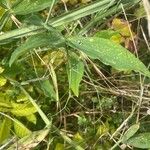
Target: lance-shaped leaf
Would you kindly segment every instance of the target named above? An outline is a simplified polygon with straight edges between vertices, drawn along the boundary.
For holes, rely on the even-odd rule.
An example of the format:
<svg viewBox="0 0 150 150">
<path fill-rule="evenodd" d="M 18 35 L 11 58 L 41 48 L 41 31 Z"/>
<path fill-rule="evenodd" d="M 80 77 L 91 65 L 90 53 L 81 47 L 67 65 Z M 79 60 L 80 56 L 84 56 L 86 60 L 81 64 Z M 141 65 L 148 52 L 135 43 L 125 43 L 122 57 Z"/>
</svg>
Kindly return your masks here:
<svg viewBox="0 0 150 150">
<path fill-rule="evenodd" d="M 120 45 L 113 42 L 108 39 L 106 39 L 95 37 L 73 37 L 68 39 L 68 45 L 69 45 L 74 48 L 82 51 L 90 57 L 94 59 L 98 59 L 102 62 L 107 65 L 109 65 L 118 70 L 125 71 L 130 71 L 132 70 L 136 72 L 139 72 L 146 76 L 150 77 L 150 73 L 149 71 L 143 63 L 130 52 L 126 49 Z"/>
<path fill-rule="evenodd" d="M 32 36 L 27 39 L 27 41 L 20 46 L 13 52 L 9 61 L 9 65 L 11 66 L 14 61 L 20 56 L 35 48 L 47 46 L 51 47 L 55 47 L 60 46 L 63 42 L 64 44 L 64 39 L 58 35 L 55 35 L 57 34 L 53 32 L 50 32 L 42 34 Z"/>
<path fill-rule="evenodd" d="M 79 94 L 79 86 L 83 76 L 84 72 L 84 66 L 83 62 L 79 59 L 79 57 L 74 54 L 75 55 L 71 55 L 69 59 L 69 63 L 67 67 L 69 68 L 67 68 L 68 70 L 68 74 L 69 86 L 70 88 L 77 97 Z"/>
<path fill-rule="evenodd" d="M 50 7 L 53 2 L 53 0 L 22 0 L 21 2 L 16 5 L 13 9 L 13 12 L 18 15 L 25 15 L 31 13 L 40 11 L 48 7 Z"/>
<path fill-rule="evenodd" d="M 135 134 L 138 130 L 140 126 L 139 122 L 138 124 L 135 124 L 130 127 L 125 133 L 122 138 L 122 141 L 125 142 Z"/>
</svg>

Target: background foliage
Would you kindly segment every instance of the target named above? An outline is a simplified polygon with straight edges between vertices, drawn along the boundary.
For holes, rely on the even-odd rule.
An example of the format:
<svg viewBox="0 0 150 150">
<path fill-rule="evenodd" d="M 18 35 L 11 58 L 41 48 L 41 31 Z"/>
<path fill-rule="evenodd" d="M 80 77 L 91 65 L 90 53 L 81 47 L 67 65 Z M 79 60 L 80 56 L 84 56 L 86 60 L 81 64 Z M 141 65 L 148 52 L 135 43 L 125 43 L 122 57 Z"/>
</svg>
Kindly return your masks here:
<svg viewBox="0 0 150 150">
<path fill-rule="evenodd" d="M 75 149 L 79 150 L 88 149 L 94 150 L 133 149 L 150 149 L 150 134 L 149 121 L 150 110 L 149 106 L 150 94 L 150 81 L 149 60 L 150 56 L 147 26 L 143 4 L 140 0 L 36 0 L 1 0 L 0 5 L 0 107 L 0 149 L 5 149 L 12 150 L 17 149 L 21 150 L 30 149 L 41 150 L 39 149 L 70 150 Z"/>
</svg>

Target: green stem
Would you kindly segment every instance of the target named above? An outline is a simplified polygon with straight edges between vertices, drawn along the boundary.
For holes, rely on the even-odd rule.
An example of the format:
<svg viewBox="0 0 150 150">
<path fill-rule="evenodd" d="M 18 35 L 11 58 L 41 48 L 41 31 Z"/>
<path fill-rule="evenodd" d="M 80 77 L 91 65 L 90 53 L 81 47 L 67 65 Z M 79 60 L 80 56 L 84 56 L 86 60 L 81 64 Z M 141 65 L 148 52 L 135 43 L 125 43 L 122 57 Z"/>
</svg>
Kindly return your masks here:
<svg viewBox="0 0 150 150">
<path fill-rule="evenodd" d="M 33 105 L 37 110 L 39 114 L 45 123 L 47 127 L 48 125 L 48 128 L 51 124 L 51 122 L 40 108 L 29 94 L 20 84 L 19 86 L 20 88 L 28 98 Z"/>
</svg>

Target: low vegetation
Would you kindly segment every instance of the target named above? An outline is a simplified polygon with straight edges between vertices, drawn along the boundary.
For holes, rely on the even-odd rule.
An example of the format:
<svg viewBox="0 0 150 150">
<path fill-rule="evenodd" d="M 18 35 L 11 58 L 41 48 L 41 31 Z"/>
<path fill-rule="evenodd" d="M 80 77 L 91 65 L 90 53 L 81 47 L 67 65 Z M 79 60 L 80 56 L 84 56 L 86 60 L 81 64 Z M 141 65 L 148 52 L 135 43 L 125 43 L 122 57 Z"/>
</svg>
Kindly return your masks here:
<svg viewBox="0 0 150 150">
<path fill-rule="evenodd" d="M 150 57 L 149 39 L 147 27 L 147 18 L 148 12 L 143 5 L 143 1 L 137 0 L 1 0 L 0 3 L 0 150 L 28 150 L 32 149 L 37 150 L 119 150 L 127 150 L 150 149 L 150 73 L 149 69 Z"/>
</svg>

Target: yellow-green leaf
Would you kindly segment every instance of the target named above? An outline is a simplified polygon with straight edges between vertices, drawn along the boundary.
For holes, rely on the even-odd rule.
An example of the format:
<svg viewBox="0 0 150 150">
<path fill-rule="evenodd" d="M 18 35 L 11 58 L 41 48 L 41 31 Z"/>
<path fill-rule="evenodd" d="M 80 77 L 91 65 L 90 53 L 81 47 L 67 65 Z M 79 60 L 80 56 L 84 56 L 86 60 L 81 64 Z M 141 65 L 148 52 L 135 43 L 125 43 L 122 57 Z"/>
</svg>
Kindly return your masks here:
<svg viewBox="0 0 150 150">
<path fill-rule="evenodd" d="M 104 134 L 108 133 L 110 127 L 109 126 L 108 122 L 106 122 L 106 123 L 99 126 L 96 134 L 98 136 L 104 135 Z"/>
<path fill-rule="evenodd" d="M 13 122 L 14 126 L 14 129 L 17 136 L 21 138 L 26 136 L 30 134 L 31 134 L 31 132 L 26 126 L 16 119 L 14 119 L 14 124 Z"/>
<path fill-rule="evenodd" d="M 36 116 L 34 114 L 30 114 L 32 115 L 26 116 L 26 119 L 34 124 L 36 124 L 37 120 Z"/>
<path fill-rule="evenodd" d="M 4 70 L 4 68 L 0 67 L 0 75 Z"/>
<path fill-rule="evenodd" d="M 27 96 L 23 94 L 19 94 L 17 97 L 17 100 L 15 100 L 19 103 L 20 102 L 29 102 L 29 100 Z"/>
<path fill-rule="evenodd" d="M 29 103 L 29 104 L 24 103 L 26 104 L 19 104 L 12 102 L 12 104 L 13 110 L 12 108 L 11 113 L 17 116 L 28 116 L 33 114 L 38 111 L 37 110 L 32 104 Z"/>
<path fill-rule="evenodd" d="M 0 107 L 0 112 L 10 112 L 11 110 L 11 109 L 4 107 Z"/>
<path fill-rule="evenodd" d="M 0 124 L 0 144 L 9 137 L 10 133 L 11 125 L 11 120 L 7 118 L 4 118 L 2 122 Z"/>
<path fill-rule="evenodd" d="M 107 39 L 109 39 L 115 42 L 120 44 L 121 43 L 123 42 L 123 38 L 119 32 L 117 31 L 112 30 L 108 29 L 110 30 L 102 30 L 97 32 L 94 36 L 97 37 Z"/>
<path fill-rule="evenodd" d="M 66 150 L 64 148 L 64 144 L 58 143 L 57 142 L 55 149 L 56 150 Z"/>
<path fill-rule="evenodd" d="M 11 102 L 9 100 L 8 94 L 7 96 L 5 93 L 0 92 L 0 107 L 7 108 L 7 109 L 11 109 L 12 107 Z"/>
<path fill-rule="evenodd" d="M 78 132 L 74 135 L 73 140 L 75 141 L 79 143 L 79 142 L 83 142 L 84 140 L 82 136 L 81 136 L 79 132 Z"/>
<path fill-rule="evenodd" d="M 5 85 L 7 81 L 7 79 L 2 76 L 0 76 L 0 87 Z"/>
<path fill-rule="evenodd" d="M 110 29 L 108 30 L 101 30 L 97 32 L 96 32 L 94 36 L 97 37 L 107 39 L 109 39 L 113 36 L 115 36 L 118 35 L 116 36 L 120 35 L 118 31 L 115 31 Z"/>
<path fill-rule="evenodd" d="M 131 31 L 130 27 L 129 29 L 130 24 L 125 20 L 117 18 L 115 18 L 114 20 L 113 18 L 112 25 L 113 29 L 117 31 L 123 36 L 127 37 L 131 37 L 131 35 L 136 35 L 135 34 L 133 31 Z M 132 34 L 130 33 L 132 32 Z"/>
</svg>

